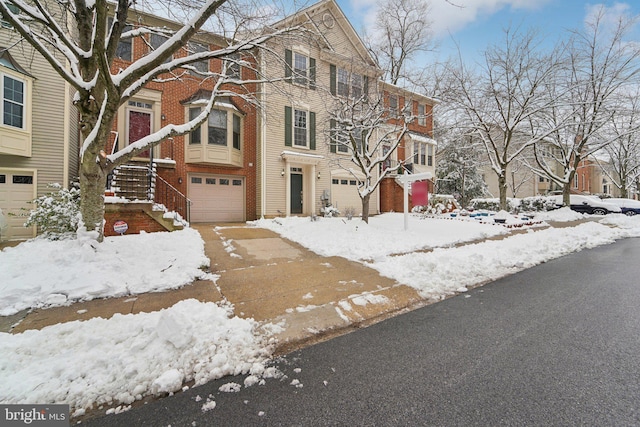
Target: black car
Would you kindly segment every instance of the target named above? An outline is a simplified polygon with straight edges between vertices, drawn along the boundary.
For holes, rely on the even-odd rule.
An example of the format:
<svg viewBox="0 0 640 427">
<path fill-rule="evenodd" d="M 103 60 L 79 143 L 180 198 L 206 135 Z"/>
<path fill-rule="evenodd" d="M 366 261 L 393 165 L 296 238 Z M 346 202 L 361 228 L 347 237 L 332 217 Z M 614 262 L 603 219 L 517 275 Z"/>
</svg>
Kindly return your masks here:
<svg viewBox="0 0 640 427">
<path fill-rule="evenodd" d="M 630 216 L 633 216 L 640 213 L 640 201 L 630 199 L 620 198 L 613 198 L 609 199 L 605 199 L 606 202 L 614 204 L 621 208 L 623 214 Z"/>
<path fill-rule="evenodd" d="M 570 194 L 570 208 L 577 212 L 596 215 L 604 215 L 610 213 L 621 213 L 622 211 L 620 207 L 612 203 L 608 203 L 595 196 L 587 196 Z M 549 196 L 556 204 L 559 207 L 563 205 L 563 195 Z"/>
</svg>

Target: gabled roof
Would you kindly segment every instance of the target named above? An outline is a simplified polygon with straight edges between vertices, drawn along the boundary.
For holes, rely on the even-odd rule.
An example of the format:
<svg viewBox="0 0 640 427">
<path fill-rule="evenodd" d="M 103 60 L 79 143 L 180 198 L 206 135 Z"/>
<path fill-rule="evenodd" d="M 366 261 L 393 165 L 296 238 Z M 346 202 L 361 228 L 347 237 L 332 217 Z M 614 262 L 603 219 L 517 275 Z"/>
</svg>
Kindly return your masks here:
<svg viewBox="0 0 640 427">
<path fill-rule="evenodd" d="M 344 32 L 347 36 L 347 39 L 359 54 L 362 60 L 369 65 L 377 68 L 377 64 L 367 49 L 359 35 L 335 0 L 322 0 L 289 16 L 274 24 L 274 27 L 278 28 L 286 26 L 290 26 L 299 25 L 305 22 L 310 21 L 316 31 L 322 36 L 322 32 L 318 26 L 309 18 L 319 15 L 324 12 L 330 12 L 335 18 L 330 25 L 338 25 Z M 329 50 L 333 50 L 328 41 L 323 37 L 324 44 Z"/>
</svg>

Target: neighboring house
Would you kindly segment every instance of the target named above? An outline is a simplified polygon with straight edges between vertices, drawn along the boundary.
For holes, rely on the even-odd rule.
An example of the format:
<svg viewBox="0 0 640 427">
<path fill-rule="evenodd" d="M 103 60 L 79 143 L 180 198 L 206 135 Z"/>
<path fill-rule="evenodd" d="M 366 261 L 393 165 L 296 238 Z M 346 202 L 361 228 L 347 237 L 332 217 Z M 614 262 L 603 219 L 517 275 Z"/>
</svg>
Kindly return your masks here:
<svg viewBox="0 0 640 427">
<path fill-rule="evenodd" d="M 285 61 L 263 60 L 265 75 L 287 79 L 281 82 L 264 84 L 261 91 L 263 104 L 267 106 L 261 115 L 259 141 L 258 215 L 265 217 L 318 214 L 324 204 L 331 203 L 339 209 L 353 208 L 358 215 L 361 209 L 361 203 L 357 191 L 356 179 L 346 171 L 332 165 L 331 159 L 350 155 L 346 153 L 330 153 L 329 109 L 334 96 L 347 96 L 353 92 L 369 93 L 371 83 L 376 82 L 380 73 L 361 40 L 343 13 L 333 0 L 323 0 L 278 23 L 276 27 L 293 26 L 311 20 L 310 30 L 321 33 L 313 37 L 290 38 L 287 42 L 273 41 L 271 46 Z M 377 213 L 377 194 L 371 200 L 371 213 Z"/>
<path fill-rule="evenodd" d="M 433 178 L 429 181 L 429 192 L 433 193 L 434 187 L 437 143 L 433 138 L 433 107 L 438 103 L 430 98 L 388 83 L 380 82 L 379 86 L 385 100 L 385 104 L 391 112 L 408 110 L 407 112 L 417 118 L 408 125 L 409 131 L 400 143 L 396 152 L 392 154 L 391 166 L 401 163 L 403 165 L 399 173 L 431 173 Z M 402 185 L 396 179 L 398 174 L 392 174 L 387 178 L 383 180 L 380 187 L 380 212 L 402 211 L 404 198 Z"/>
<path fill-rule="evenodd" d="M 358 193 L 358 180 L 362 177 L 356 165 L 351 166 L 353 173 L 346 169 L 351 155 L 346 148 L 331 144 L 331 121 L 329 112 L 337 97 L 359 97 L 362 93 L 372 97 L 383 91 L 388 94 L 385 102 L 395 99 L 395 108 L 403 108 L 405 102 L 409 103 L 417 116 L 424 110 L 423 117 L 415 121 L 411 135 L 405 138 L 405 147 L 393 157 L 397 161 L 416 163 L 416 169 L 434 170 L 435 141 L 431 139 L 432 126 L 431 113 L 433 101 L 397 87 L 378 83 L 382 73 L 342 11 L 334 0 L 323 0 L 279 22 L 276 27 L 290 26 L 310 21 L 309 29 L 318 33 L 316 37 L 291 39 L 287 42 L 273 43 L 272 49 L 280 54 L 284 61 L 263 60 L 265 75 L 283 78 L 282 82 L 264 85 L 261 92 L 263 104 L 267 106 L 260 118 L 258 160 L 258 215 L 265 217 L 320 214 L 322 207 L 329 203 L 343 212 L 348 208 L 356 215 L 361 214 L 362 203 Z M 380 186 L 370 198 L 369 215 L 381 212 Z"/>
<path fill-rule="evenodd" d="M 256 111 L 254 106 L 237 97 L 226 97 L 218 100 L 207 122 L 188 135 L 167 139 L 151 151 L 145 152 L 117 171 L 110 184 L 116 195 L 131 199 L 151 199 L 179 213 L 190 222 L 218 222 L 243 221 L 256 219 Z M 162 83 L 150 83 L 120 108 L 110 148 L 116 145 L 120 149 L 169 123 L 182 123 L 198 114 L 202 105 L 210 96 L 213 84 L 210 78 L 206 80 L 194 73 L 186 73 L 178 80 L 168 80 Z M 153 47 L 159 47 L 166 39 L 157 35 L 146 35 L 121 42 L 118 51 L 119 58 L 113 67 L 126 67 L 131 61 L 147 55 Z M 216 48 L 227 44 L 224 39 L 213 34 L 201 33 L 187 47 L 196 51 Z M 138 13 L 131 20 L 133 26 L 140 25 L 171 28 L 177 24 L 158 17 Z M 223 64 L 218 59 L 193 64 L 201 70 L 219 71 Z M 247 79 L 254 79 L 253 70 L 239 66 L 232 70 Z M 142 188 L 130 184 L 137 180 L 142 182 Z M 222 89 L 242 90 L 231 85 Z M 108 223 L 104 233 L 112 234 Z M 115 213 L 108 219 L 115 220 L 119 215 Z M 247 91 L 255 91 L 256 87 L 246 87 Z M 149 170 L 154 172 L 148 180 Z M 252 58 L 241 58 L 248 61 Z"/>
<path fill-rule="evenodd" d="M 532 146 L 523 151 L 520 156 L 512 161 L 507 168 L 507 197 L 522 198 L 542 195 L 561 190 L 561 186 L 555 183 L 548 178 L 537 174 L 532 171 L 530 165 L 537 167 L 535 158 Z M 492 168 L 485 155 L 485 159 L 483 161 L 482 176 L 487 187 L 488 193 L 494 197 L 499 197 L 498 176 Z M 540 153 L 549 164 L 554 164 L 556 168 L 555 173 L 562 176 L 561 166 L 557 161 L 553 160 L 553 146 L 546 144 Z"/>
<path fill-rule="evenodd" d="M 588 158 L 581 160 L 575 173 L 571 188 L 572 192 L 586 194 L 594 194 L 612 197 L 620 197 L 620 189 L 612 182 L 610 178 L 603 169 L 609 166 L 607 159 L 596 159 L 590 155 Z"/>
<path fill-rule="evenodd" d="M 49 65 L 46 61 L 25 43 L 17 44 L 21 37 L 8 23 L 0 21 L 0 91 L 2 95 L 0 131 L 0 207 L 9 225 L 0 235 L 0 240 L 14 240 L 35 237 L 35 227 L 27 228 L 23 226 L 31 206 L 29 202 L 52 191 L 47 185 L 51 183 L 60 183 L 65 189 L 78 177 L 78 115 L 72 103 L 72 89 Z"/>
</svg>

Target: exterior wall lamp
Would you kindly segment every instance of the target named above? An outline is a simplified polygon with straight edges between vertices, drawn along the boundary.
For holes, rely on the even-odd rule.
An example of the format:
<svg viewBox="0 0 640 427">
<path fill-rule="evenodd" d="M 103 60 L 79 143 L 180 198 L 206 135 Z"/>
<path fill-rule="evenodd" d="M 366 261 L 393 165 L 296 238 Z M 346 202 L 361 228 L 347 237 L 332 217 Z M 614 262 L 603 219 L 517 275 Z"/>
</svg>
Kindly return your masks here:
<svg viewBox="0 0 640 427">
<path fill-rule="evenodd" d="M 321 174 L 322 173 L 318 172 L 317 177 L 318 180 L 322 179 L 321 178 Z"/>
<path fill-rule="evenodd" d="M 284 177 L 285 173 L 285 169 L 283 168 L 281 172 L 281 176 Z"/>
</svg>

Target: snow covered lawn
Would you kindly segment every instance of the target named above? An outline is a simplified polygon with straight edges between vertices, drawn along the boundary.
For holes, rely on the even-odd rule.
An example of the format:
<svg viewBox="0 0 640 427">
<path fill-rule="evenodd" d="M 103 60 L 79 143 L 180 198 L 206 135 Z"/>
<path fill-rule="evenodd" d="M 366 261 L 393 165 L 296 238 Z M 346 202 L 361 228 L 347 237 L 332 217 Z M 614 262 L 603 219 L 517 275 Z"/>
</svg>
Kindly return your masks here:
<svg viewBox="0 0 640 427">
<path fill-rule="evenodd" d="M 107 237 L 101 245 L 91 240 L 74 240 L 52 241 L 37 239 L 25 242 L 13 248 L 7 248 L 0 252 L 0 315 L 10 315 L 27 308 L 67 305 L 73 302 L 106 297 L 115 297 L 178 288 L 205 274 L 200 268 L 209 265 L 209 260 L 204 254 L 204 242 L 197 231 L 187 228 L 181 231 Z"/>
<path fill-rule="evenodd" d="M 350 221 L 342 218 L 320 218 L 313 222 L 304 217 L 279 218 L 274 220 L 259 220 L 251 223 L 257 226 L 270 229 L 298 243 L 323 256 L 338 256 L 357 261 L 380 259 L 392 254 L 399 254 L 438 247 L 445 247 L 495 236 L 509 234 L 509 230 L 499 225 L 445 218 L 425 218 L 415 215 L 410 215 L 408 231 L 404 230 L 403 213 L 389 213 L 369 218 L 369 225 L 357 218 Z"/>
<path fill-rule="evenodd" d="M 271 229 L 323 256 L 339 256 L 365 263 L 382 274 L 414 288 L 425 298 L 440 299 L 521 270 L 573 252 L 613 242 L 617 239 L 640 236 L 640 218 L 609 214 L 595 222 L 589 222 L 567 228 L 549 228 L 529 227 L 526 234 L 517 234 L 498 240 L 490 240 L 458 247 L 451 247 L 456 243 L 473 241 L 483 237 L 511 234 L 511 229 L 467 218 L 455 219 L 422 218 L 416 215 L 410 218 L 409 229 L 404 231 L 402 214 L 384 214 L 370 218 L 369 225 L 359 220 L 346 221 L 339 218 L 325 218 L 312 222 L 307 218 L 283 218 L 254 221 L 255 226 Z M 575 213 L 567 207 L 540 215 L 547 221 L 567 222 L 585 218 L 583 214 Z M 416 252 L 416 250 L 435 248 L 428 252 Z"/>
</svg>

